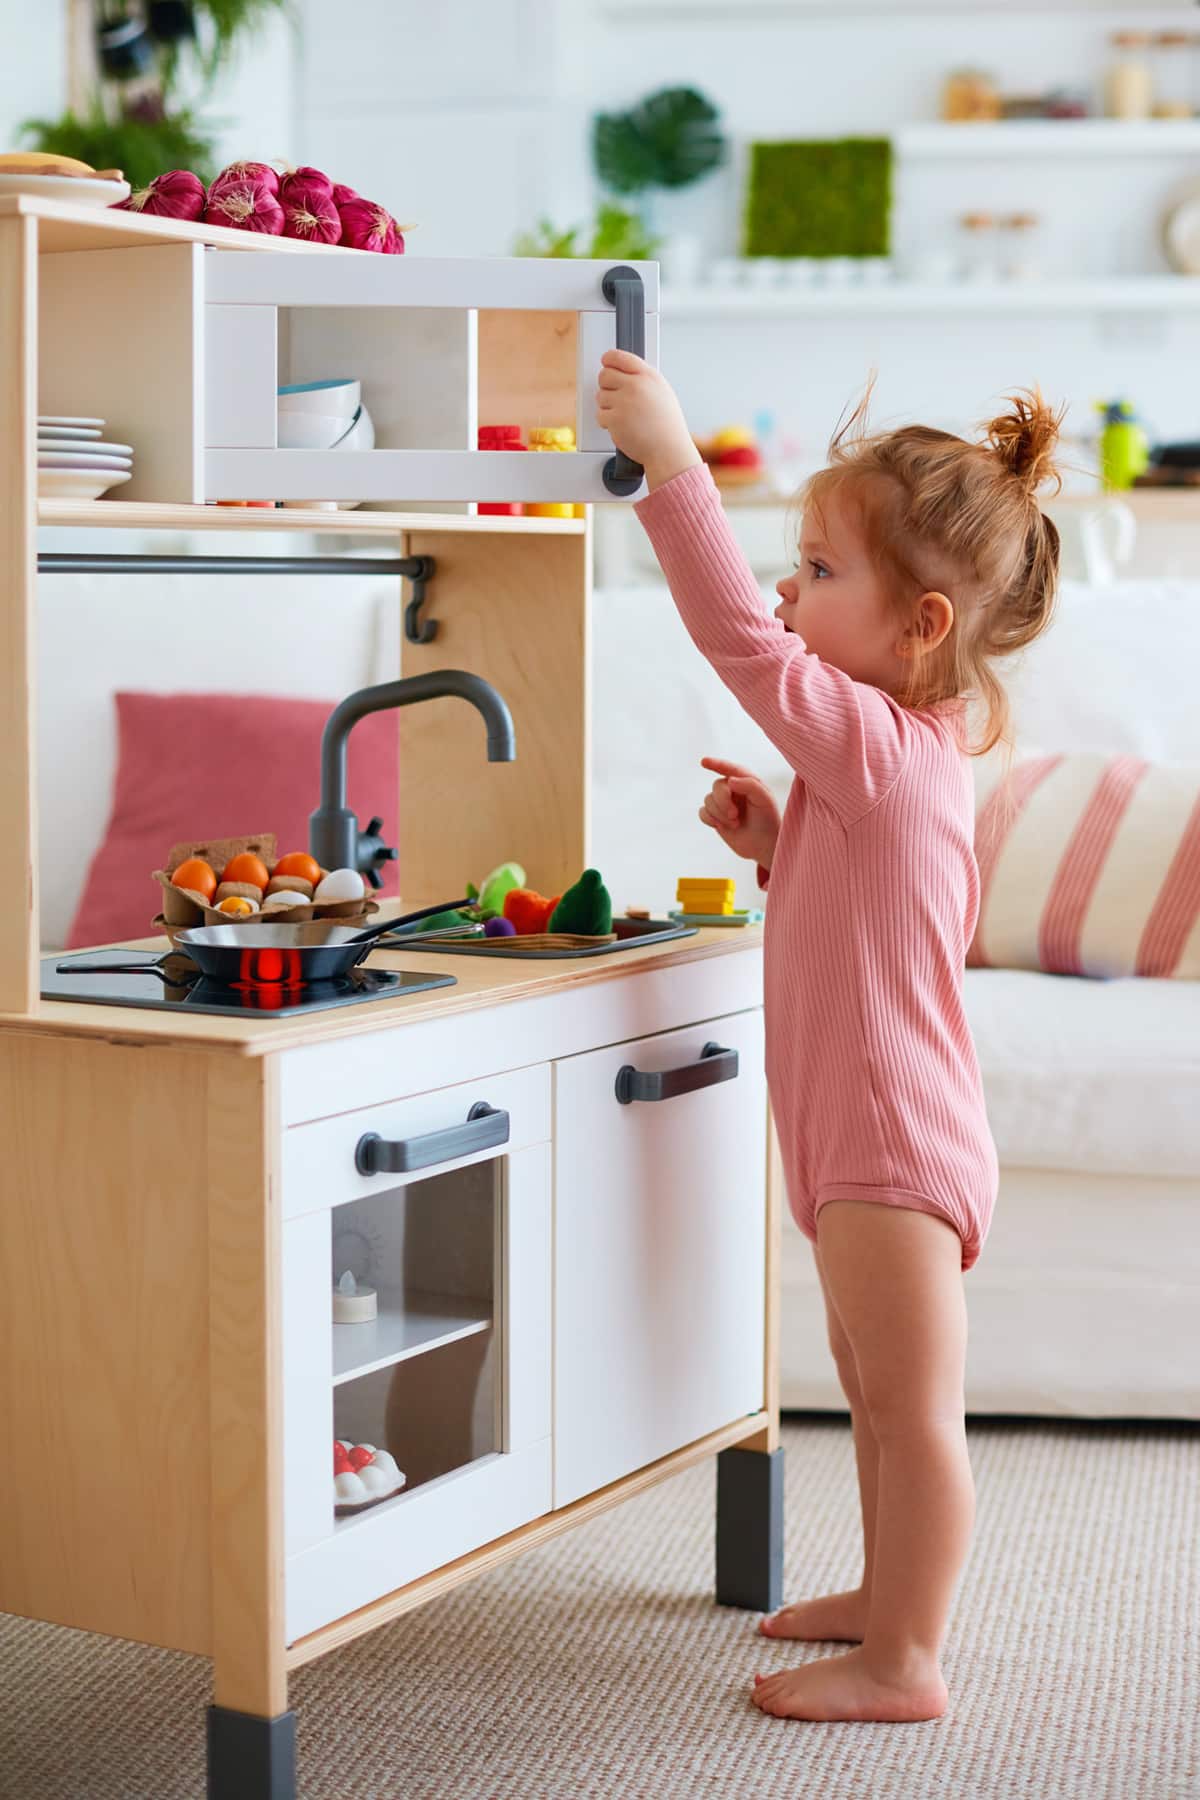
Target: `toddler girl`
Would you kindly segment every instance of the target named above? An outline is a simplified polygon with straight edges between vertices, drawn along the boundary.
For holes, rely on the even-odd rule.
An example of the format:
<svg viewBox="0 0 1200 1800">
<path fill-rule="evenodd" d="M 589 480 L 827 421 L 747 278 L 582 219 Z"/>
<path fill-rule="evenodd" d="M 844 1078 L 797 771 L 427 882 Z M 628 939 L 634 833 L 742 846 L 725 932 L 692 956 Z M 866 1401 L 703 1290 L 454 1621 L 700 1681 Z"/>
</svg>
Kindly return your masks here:
<svg viewBox="0 0 1200 1800">
<path fill-rule="evenodd" d="M 795 774 L 782 820 L 765 785 L 744 769 L 706 758 L 718 778 L 699 815 L 736 851 L 754 861 L 770 894 L 765 940 L 767 1075 L 794 1218 L 814 1244 L 832 1350 L 851 1413 L 862 1510 L 865 1568 L 858 1588 L 786 1607 L 760 1625 L 767 1637 L 854 1642 L 854 1650 L 756 1680 L 753 1699 L 766 1712 L 805 1719 L 910 1721 L 940 1717 L 948 1702 L 938 1658 L 954 1586 L 968 1548 L 975 1504 L 964 1430 L 964 1272 L 977 1260 L 993 1208 L 998 1170 L 962 1000 L 963 965 L 979 908 L 965 707 L 970 695 L 983 711 L 982 750 L 1003 737 L 1008 713 L 993 661 L 1034 639 L 1050 617 L 1058 566 L 1058 534 L 1033 497 L 1051 466 L 1059 419 L 1036 395 L 1015 398 L 979 444 L 917 425 L 872 437 L 848 426 L 805 491 L 799 560 L 769 617 L 667 381 L 635 356 L 614 350 L 603 357 L 596 416 L 622 450 L 644 465 L 650 494 L 637 508 L 693 641 Z"/>
</svg>

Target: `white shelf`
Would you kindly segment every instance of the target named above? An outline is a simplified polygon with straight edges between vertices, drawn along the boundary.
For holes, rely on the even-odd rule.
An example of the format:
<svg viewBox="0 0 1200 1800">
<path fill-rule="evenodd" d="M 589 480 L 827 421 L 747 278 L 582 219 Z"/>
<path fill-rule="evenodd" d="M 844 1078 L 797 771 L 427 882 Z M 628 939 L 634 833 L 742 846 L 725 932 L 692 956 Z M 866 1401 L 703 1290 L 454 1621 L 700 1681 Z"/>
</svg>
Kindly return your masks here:
<svg viewBox="0 0 1200 1800">
<path fill-rule="evenodd" d="M 402 1297 L 382 1290 L 379 1295 L 377 1319 L 362 1324 L 333 1324 L 333 1386 L 343 1383 L 490 1328 L 491 1314 L 480 1315 L 479 1302 L 458 1296 L 411 1292 Z"/>
<path fill-rule="evenodd" d="M 663 290 L 662 311 L 667 323 L 685 319 L 757 317 L 788 318 L 828 314 L 926 315 L 1016 313 L 1030 315 L 1062 313 L 1187 312 L 1200 310 L 1200 279 L 1183 276 L 1099 279 L 1092 281 L 968 282 L 936 284 L 897 281 L 873 286 L 837 285 L 802 287 L 704 287 Z"/>
<path fill-rule="evenodd" d="M 1107 157 L 1200 155 L 1200 119 L 1127 121 L 1108 119 L 1040 120 L 979 123 L 930 122 L 902 127 L 891 136 L 898 155 L 908 158 L 961 160 L 965 157 L 1042 156 L 1050 152 L 1072 157 Z"/>
<path fill-rule="evenodd" d="M 830 0 L 740 0 L 735 12 L 733 0 L 601 0 L 601 15 L 632 24 L 651 24 L 688 19 L 701 23 L 739 27 L 748 19 L 780 19 L 821 25 L 829 22 Z M 927 16 L 986 17 L 1001 12 L 1002 0 L 837 0 L 838 18 L 864 16 L 903 21 Z M 1042 17 L 1055 14 L 1122 15 L 1148 13 L 1195 16 L 1192 0 L 1005 0 L 1003 15 L 1037 14 Z"/>
</svg>

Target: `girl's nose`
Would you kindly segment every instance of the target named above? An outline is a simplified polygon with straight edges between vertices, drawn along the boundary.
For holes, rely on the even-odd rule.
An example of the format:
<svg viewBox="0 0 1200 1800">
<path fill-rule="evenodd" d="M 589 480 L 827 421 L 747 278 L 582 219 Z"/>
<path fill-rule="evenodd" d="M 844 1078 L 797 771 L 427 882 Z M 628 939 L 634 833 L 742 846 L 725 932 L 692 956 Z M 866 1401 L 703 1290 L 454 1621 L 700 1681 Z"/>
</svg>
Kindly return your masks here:
<svg viewBox="0 0 1200 1800">
<path fill-rule="evenodd" d="M 786 602 L 792 601 L 794 597 L 793 591 L 794 583 L 787 580 L 780 580 L 777 584 L 776 591 L 779 597 Z"/>
</svg>

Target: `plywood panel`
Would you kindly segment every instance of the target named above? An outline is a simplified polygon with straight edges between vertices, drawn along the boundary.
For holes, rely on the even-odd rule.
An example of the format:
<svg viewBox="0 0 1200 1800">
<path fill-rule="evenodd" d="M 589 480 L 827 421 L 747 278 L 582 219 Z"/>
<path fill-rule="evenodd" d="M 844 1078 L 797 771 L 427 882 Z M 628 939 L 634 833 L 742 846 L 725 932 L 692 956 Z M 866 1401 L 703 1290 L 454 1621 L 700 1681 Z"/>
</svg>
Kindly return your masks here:
<svg viewBox="0 0 1200 1800">
<path fill-rule="evenodd" d="M 8 1035 L 0 1037 L 0 1141 L 4 1146 L 0 1265 L 5 1272 L 0 1327 L 0 1544 L 0 1610 L 195 1652 L 209 1649 L 209 1480 L 206 1113 L 213 1057 L 181 1052 Z"/>
<path fill-rule="evenodd" d="M 276 1165 L 277 1116 L 274 1060 L 215 1058 L 208 1084 L 203 1140 L 207 1150 L 209 1341 L 212 1464 L 210 1532 L 213 1686 L 215 1704 L 264 1717 L 276 1717 L 285 1708 L 282 1316 L 280 1287 L 282 1276 L 281 1196 Z"/>
<path fill-rule="evenodd" d="M 438 636 L 428 645 L 402 645 L 402 672 L 407 675 L 449 667 L 473 671 L 491 682 L 507 702 L 514 718 L 517 756 L 513 763 L 487 763 L 484 724 L 473 708 L 458 698 L 428 702 L 400 711 L 400 875 L 405 901 L 413 906 L 462 893 L 465 880 L 479 881 L 497 862 L 514 857 L 524 865 L 530 884 L 550 895 L 576 880 L 588 857 L 590 764 L 589 629 L 591 536 L 545 539 L 477 536 L 449 541 L 416 531 L 406 538 L 408 552 L 437 557 L 426 613 L 438 621 Z"/>
<path fill-rule="evenodd" d="M 104 417 L 107 441 L 130 443 L 134 451 L 132 479 L 118 490 L 125 501 L 199 502 L 205 498 L 201 477 L 204 340 L 202 325 L 202 248 L 196 243 L 128 249 L 72 251 L 40 260 L 39 408 L 42 413 Z"/>
<path fill-rule="evenodd" d="M 479 312 L 479 420 L 481 424 L 519 424 L 525 437 L 532 426 L 576 425 L 576 401 L 579 313 L 500 311 L 491 310 Z"/>
<path fill-rule="evenodd" d="M 36 665 L 35 630 L 35 547 L 36 507 L 34 445 L 37 405 L 34 375 L 37 337 L 36 298 L 36 222 L 30 218 L 0 218 L 0 445 L 4 446 L 3 480 L 0 484 L 0 838 L 8 874 L 5 905 L 0 909 L 0 1011 L 30 1011 L 36 995 L 37 915 L 34 670 Z"/>
</svg>

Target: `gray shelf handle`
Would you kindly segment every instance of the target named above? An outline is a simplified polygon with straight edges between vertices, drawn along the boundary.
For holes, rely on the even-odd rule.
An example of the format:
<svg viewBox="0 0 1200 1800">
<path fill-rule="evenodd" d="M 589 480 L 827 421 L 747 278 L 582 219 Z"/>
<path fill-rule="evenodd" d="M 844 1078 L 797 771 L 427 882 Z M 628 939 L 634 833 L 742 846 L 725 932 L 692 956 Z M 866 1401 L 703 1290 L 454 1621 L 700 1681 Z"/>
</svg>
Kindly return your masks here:
<svg viewBox="0 0 1200 1800">
<path fill-rule="evenodd" d="M 362 1176 L 407 1173 L 507 1143 L 510 1137 L 510 1115 L 506 1110 L 493 1108 L 485 1102 L 477 1102 L 471 1106 L 464 1123 L 405 1139 L 387 1140 L 375 1133 L 364 1134 L 358 1141 L 355 1152 L 355 1167 Z"/>
<path fill-rule="evenodd" d="M 616 309 L 615 347 L 645 358 L 645 294 L 642 279 L 636 270 L 626 264 L 608 269 L 602 280 L 603 297 Z M 626 498 L 635 493 L 645 477 L 643 467 L 618 450 L 604 465 L 602 478 L 607 491 L 617 497 Z"/>
<path fill-rule="evenodd" d="M 615 1091 L 618 1102 L 625 1105 L 638 1101 L 656 1103 L 736 1078 L 739 1071 L 739 1052 L 710 1041 L 704 1045 L 698 1061 L 673 1069 L 657 1072 L 642 1072 L 630 1064 L 622 1066 L 616 1078 Z"/>
</svg>

